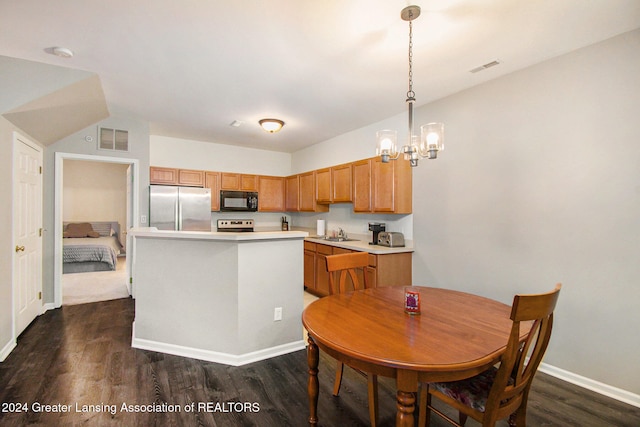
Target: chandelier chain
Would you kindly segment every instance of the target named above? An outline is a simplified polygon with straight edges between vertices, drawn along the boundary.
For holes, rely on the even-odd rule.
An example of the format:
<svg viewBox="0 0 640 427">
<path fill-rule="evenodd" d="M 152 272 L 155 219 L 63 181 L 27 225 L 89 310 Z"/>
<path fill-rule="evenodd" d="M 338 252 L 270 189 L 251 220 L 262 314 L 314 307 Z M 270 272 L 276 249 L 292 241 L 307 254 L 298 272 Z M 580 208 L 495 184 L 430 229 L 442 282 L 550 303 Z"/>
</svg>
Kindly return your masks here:
<svg viewBox="0 0 640 427">
<path fill-rule="evenodd" d="M 409 64 L 408 81 L 409 85 L 408 86 L 407 99 L 415 99 L 415 93 L 413 90 L 413 80 L 412 65 L 413 55 L 412 50 L 413 46 L 412 35 L 412 21 L 409 21 L 409 41 L 408 60 Z"/>
</svg>

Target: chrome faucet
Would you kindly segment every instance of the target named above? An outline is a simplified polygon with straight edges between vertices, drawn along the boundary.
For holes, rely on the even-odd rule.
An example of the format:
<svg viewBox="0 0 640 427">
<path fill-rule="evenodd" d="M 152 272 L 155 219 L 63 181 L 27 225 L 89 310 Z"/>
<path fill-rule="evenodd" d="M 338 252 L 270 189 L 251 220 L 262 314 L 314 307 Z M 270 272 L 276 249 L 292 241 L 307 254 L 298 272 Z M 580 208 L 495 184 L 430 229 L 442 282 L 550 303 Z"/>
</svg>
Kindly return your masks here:
<svg viewBox="0 0 640 427">
<path fill-rule="evenodd" d="M 347 235 L 342 228 L 339 228 L 338 237 L 338 238 L 342 238 L 346 239 L 347 237 Z"/>
</svg>

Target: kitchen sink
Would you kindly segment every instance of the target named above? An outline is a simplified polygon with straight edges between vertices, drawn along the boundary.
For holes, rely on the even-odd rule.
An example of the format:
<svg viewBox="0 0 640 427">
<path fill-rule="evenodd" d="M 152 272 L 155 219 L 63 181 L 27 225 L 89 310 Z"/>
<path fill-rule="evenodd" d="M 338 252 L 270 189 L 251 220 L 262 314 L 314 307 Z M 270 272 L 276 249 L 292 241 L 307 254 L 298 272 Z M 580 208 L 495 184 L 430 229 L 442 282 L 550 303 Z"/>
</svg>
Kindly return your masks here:
<svg viewBox="0 0 640 427">
<path fill-rule="evenodd" d="M 341 242 L 354 241 L 358 241 L 358 239 L 354 239 L 346 237 L 335 237 L 321 236 L 317 236 L 316 238 L 332 242 Z"/>
</svg>

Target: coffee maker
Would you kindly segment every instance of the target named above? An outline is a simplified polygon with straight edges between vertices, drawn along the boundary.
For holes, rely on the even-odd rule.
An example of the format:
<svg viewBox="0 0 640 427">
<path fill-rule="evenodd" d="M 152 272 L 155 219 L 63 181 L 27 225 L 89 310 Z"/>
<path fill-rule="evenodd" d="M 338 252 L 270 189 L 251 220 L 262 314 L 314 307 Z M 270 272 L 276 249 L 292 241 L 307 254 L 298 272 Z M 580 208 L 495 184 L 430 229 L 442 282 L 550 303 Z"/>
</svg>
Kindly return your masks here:
<svg viewBox="0 0 640 427">
<path fill-rule="evenodd" d="M 378 242 L 378 237 L 379 233 L 385 231 L 386 227 L 385 223 L 375 222 L 369 222 L 368 227 L 369 225 L 369 231 L 373 232 L 372 242 L 369 242 L 370 245 L 376 245 Z"/>
</svg>

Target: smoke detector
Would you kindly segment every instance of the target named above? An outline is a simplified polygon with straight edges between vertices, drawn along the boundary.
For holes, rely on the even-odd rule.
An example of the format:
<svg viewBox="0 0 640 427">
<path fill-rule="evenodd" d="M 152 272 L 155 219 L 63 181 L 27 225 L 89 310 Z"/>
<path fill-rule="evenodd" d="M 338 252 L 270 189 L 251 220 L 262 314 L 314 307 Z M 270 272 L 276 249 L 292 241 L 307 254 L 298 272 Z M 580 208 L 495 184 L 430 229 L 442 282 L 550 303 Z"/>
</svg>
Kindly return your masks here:
<svg viewBox="0 0 640 427">
<path fill-rule="evenodd" d="M 70 49 L 62 47 L 53 47 L 49 49 L 44 50 L 48 53 L 64 58 L 69 58 L 73 57 L 73 53 Z"/>
</svg>

